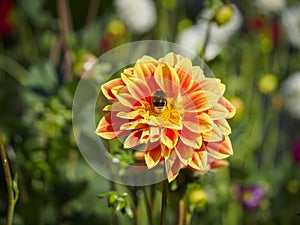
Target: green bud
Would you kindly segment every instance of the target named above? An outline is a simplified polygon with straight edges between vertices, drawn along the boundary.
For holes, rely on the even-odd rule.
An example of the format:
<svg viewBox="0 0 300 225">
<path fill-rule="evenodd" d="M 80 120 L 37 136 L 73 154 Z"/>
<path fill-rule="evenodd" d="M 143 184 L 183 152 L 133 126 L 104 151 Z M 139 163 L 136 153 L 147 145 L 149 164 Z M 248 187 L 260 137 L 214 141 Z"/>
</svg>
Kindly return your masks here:
<svg viewBox="0 0 300 225">
<path fill-rule="evenodd" d="M 219 7 L 219 8 L 216 12 L 214 19 L 217 23 L 219 25 L 223 25 L 230 21 L 234 12 L 234 10 L 232 6 L 228 4 L 226 4 Z"/>
</svg>

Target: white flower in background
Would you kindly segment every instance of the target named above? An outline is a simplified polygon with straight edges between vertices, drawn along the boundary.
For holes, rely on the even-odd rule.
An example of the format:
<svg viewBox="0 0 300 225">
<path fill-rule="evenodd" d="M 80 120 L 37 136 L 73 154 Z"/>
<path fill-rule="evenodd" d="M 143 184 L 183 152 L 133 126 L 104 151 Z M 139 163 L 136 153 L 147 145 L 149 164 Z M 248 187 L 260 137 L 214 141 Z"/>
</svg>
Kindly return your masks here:
<svg viewBox="0 0 300 225">
<path fill-rule="evenodd" d="M 236 6 L 232 5 L 234 12 L 231 19 L 223 25 L 219 25 L 214 22 L 209 23 L 206 19 L 200 19 L 195 25 L 184 30 L 177 36 L 176 42 L 184 47 L 193 51 L 197 53 L 201 52 L 205 44 L 206 34 L 209 28 L 209 35 L 207 44 L 204 55 L 204 59 L 208 61 L 214 59 L 221 51 L 223 46 L 227 43 L 230 38 L 240 27 L 242 23 L 242 16 L 240 12 Z M 206 17 L 209 13 L 206 11 L 200 15 L 200 18 Z"/>
<path fill-rule="evenodd" d="M 298 71 L 288 77 L 287 80 L 285 80 L 282 86 L 283 90 L 284 102 L 286 108 L 291 114 L 293 116 L 296 118 L 300 119 L 300 71 Z"/>
<path fill-rule="evenodd" d="M 115 7 L 116 5 L 117 12 L 123 22 L 134 32 L 139 33 L 143 33 L 149 30 L 153 27 L 156 22 L 157 18 L 156 10 L 154 2 L 151 0 L 116 0 L 115 3 Z"/>
<path fill-rule="evenodd" d="M 297 5 L 289 8 L 283 11 L 282 16 L 282 24 L 286 32 L 287 36 L 287 37 L 292 45 L 296 47 L 300 48 L 300 4 Z"/>
<path fill-rule="evenodd" d="M 278 12 L 284 9 L 286 4 L 286 0 L 255 0 L 255 4 L 260 11 L 267 12 Z"/>
</svg>

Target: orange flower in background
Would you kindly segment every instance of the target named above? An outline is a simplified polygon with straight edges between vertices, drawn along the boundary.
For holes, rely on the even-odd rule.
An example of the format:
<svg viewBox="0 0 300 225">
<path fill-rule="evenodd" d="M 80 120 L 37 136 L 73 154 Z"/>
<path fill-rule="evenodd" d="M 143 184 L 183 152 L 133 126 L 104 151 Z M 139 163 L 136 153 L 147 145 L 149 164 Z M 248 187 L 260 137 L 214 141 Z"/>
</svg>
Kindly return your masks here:
<svg viewBox="0 0 300 225">
<path fill-rule="evenodd" d="M 213 168 L 228 165 L 223 159 L 233 154 L 231 143 L 228 135 L 232 132 L 226 119 L 233 117 L 235 113 L 235 109 L 231 103 L 223 97 L 225 86 L 219 79 L 205 77 L 202 69 L 198 66 L 193 66 L 190 59 L 170 53 L 163 58 L 156 60 L 149 56 L 145 56 L 138 60 L 134 66 L 123 71 L 120 78 L 109 81 L 102 86 L 102 91 L 105 97 L 113 103 L 103 109 L 108 112 L 99 122 L 96 133 L 104 139 L 124 138 L 124 149 L 144 146 L 145 151 L 144 158 L 149 169 L 154 167 L 160 162 L 164 162 L 167 175 L 169 182 L 175 179 L 181 169 L 190 168 L 197 172 L 204 173 Z"/>
</svg>

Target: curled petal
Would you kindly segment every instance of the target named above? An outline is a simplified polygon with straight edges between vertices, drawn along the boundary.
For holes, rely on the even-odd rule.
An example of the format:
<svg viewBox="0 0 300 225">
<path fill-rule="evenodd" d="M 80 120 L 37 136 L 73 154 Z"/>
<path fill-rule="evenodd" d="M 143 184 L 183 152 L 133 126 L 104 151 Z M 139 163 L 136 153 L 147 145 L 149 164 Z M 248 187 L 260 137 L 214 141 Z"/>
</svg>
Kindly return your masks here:
<svg viewBox="0 0 300 225">
<path fill-rule="evenodd" d="M 189 163 L 189 166 L 195 170 L 198 171 L 204 171 L 202 172 L 209 170 L 208 157 L 208 155 L 206 151 L 204 150 L 199 150 L 194 152 L 192 159 Z"/>
<path fill-rule="evenodd" d="M 217 120 L 215 119 L 220 119 L 224 118 L 228 115 L 228 111 L 225 106 L 224 106 L 221 104 L 218 103 L 216 104 L 209 110 L 209 114 L 212 119 Z"/>
<path fill-rule="evenodd" d="M 155 142 L 159 141 L 160 137 L 160 129 L 159 127 L 151 126 L 150 129 L 150 142 Z"/>
<path fill-rule="evenodd" d="M 108 82 L 101 86 L 102 93 L 103 93 L 106 98 L 112 101 L 113 101 L 117 98 L 116 97 L 120 91 L 121 90 L 125 87 L 125 85 L 121 78 L 117 78 L 117 79 L 112 80 Z"/>
<path fill-rule="evenodd" d="M 151 57 L 147 56 L 145 56 L 138 60 L 134 67 L 134 75 L 137 77 L 148 77 L 152 76 L 155 70 L 157 65 L 157 61 Z"/>
<path fill-rule="evenodd" d="M 214 106 L 218 101 L 219 100 L 219 96 L 216 94 L 212 92 L 200 91 L 196 91 L 198 92 L 194 92 L 186 96 L 184 96 L 183 101 L 183 108 L 188 111 L 191 112 L 202 112 L 207 110 Z"/>
<path fill-rule="evenodd" d="M 182 89 L 186 92 L 188 92 L 190 88 L 191 88 L 193 84 L 192 75 L 192 64 L 190 60 L 186 58 L 182 60 L 175 65 L 175 68 L 180 80 L 180 84 Z"/>
<path fill-rule="evenodd" d="M 135 98 L 135 97 L 128 93 L 120 93 L 117 97 L 118 101 L 124 106 L 129 107 L 127 108 L 132 108 L 134 106 L 141 105 L 139 106 L 143 105 L 139 102 L 139 100 Z"/>
<path fill-rule="evenodd" d="M 127 138 L 126 139 L 124 143 L 124 147 L 125 149 L 130 148 L 132 148 L 136 146 L 140 145 L 140 140 L 143 133 L 143 130 L 138 130 L 131 132 Z"/>
<path fill-rule="evenodd" d="M 138 78 L 129 78 L 125 76 L 122 76 L 122 79 L 126 85 L 128 92 L 137 100 L 142 100 L 152 95 L 151 91 L 148 84 L 142 79 Z"/>
<path fill-rule="evenodd" d="M 228 111 L 228 112 L 225 118 L 228 119 L 232 118 L 236 113 L 236 109 L 235 108 L 230 101 L 229 102 L 226 98 L 222 97 L 221 99 L 220 97 L 219 103 L 225 106 Z"/>
<path fill-rule="evenodd" d="M 233 154 L 231 141 L 230 140 L 228 136 L 224 136 L 224 140 L 217 142 L 211 142 L 207 143 L 206 148 L 211 157 L 212 157 L 216 159 L 223 159 L 228 157 Z"/>
<path fill-rule="evenodd" d="M 199 113 L 199 117 L 200 131 L 202 133 L 210 132 L 213 128 L 213 121 L 211 117 L 206 113 Z"/>
<path fill-rule="evenodd" d="M 148 127 L 147 121 L 143 119 L 139 119 L 135 120 L 128 122 L 130 120 L 124 121 L 123 122 L 120 127 L 120 130 L 129 130 L 140 129 L 146 127 Z"/>
<path fill-rule="evenodd" d="M 224 93 L 225 89 L 225 85 L 221 83 L 221 81 L 220 79 L 212 78 L 206 78 L 204 79 L 203 79 L 198 83 L 202 90 L 213 92 L 221 96 Z"/>
<path fill-rule="evenodd" d="M 231 133 L 231 129 L 229 124 L 226 119 L 222 119 L 214 121 L 215 123 L 219 128 L 224 135 L 229 135 Z"/>
<path fill-rule="evenodd" d="M 168 181 L 171 182 L 178 176 L 179 172 L 182 168 L 185 168 L 185 165 L 181 162 L 177 156 L 176 152 L 173 152 L 167 160 L 165 160 L 165 165 Z"/>
<path fill-rule="evenodd" d="M 170 149 L 173 149 L 177 143 L 178 139 L 178 133 L 175 131 L 171 129 L 166 128 L 162 130 L 161 140 L 164 145 Z"/>
<path fill-rule="evenodd" d="M 202 136 L 197 133 L 195 133 L 191 131 L 185 126 L 183 126 L 183 128 L 179 133 L 180 140 L 185 144 L 196 149 L 199 149 L 201 147 L 202 143 Z"/>
<path fill-rule="evenodd" d="M 162 156 L 163 156 L 165 160 L 169 158 L 170 155 L 173 150 L 173 149 L 168 148 L 168 147 L 163 144 L 161 144 L 161 146 Z"/>
<path fill-rule="evenodd" d="M 162 153 L 161 152 L 161 146 L 159 142 L 155 142 L 155 143 L 148 142 L 146 146 L 145 161 L 148 168 L 152 168 L 158 164 L 161 158 Z"/>
<path fill-rule="evenodd" d="M 121 125 L 123 121 L 120 121 L 122 120 L 117 118 L 113 120 L 117 122 L 117 123 L 112 123 L 112 113 L 109 113 L 103 117 L 102 118 L 99 123 L 96 130 L 96 134 L 103 138 L 108 139 L 112 139 L 114 138 L 128 135 L 129 132 L 125 131 L 121 131 L 119 126 Z M 121 123 L 118 123 L 119 121 Z"/>
<path fill-rule="evenodd" d="M 177 74 L 173 68 L 168 66 L 167 64 L 159 64 L 156 69 L 154 74 L 156 82 L 157 82 L 160 87 L 165 93 L 168 96 L 173 97 L 171 96 L 176 96 L 180 89 L 180 82 Z"/>
<path fill-rule="evenodd" d="M 198 66 L 193 66 L 192 69 L 192 76 L 194 80 L 199 81 L 205 78 L 203 70 Z"/>
<path fill-rule="evenodd" d="M 213 126 L 211 130 L 202 134 L 203 140 L 209 142 L 214 142 L 221 141 L 223 137 L 223 134 L 221 130 L 217 125 L 216 123 L 213 123 Z"/>
<path fill-rule="evenodd" d="M 225 160 L 216 160 L 211 163 L 210 164 L 210 168 L 214 169 L 217 168 L 227 166 L 229 165 L 229 162 Z"/>
<path fill-rule="evenodd" d="M 117 113 L 117 116 L 121 118 L 128 119 L 136 119 L 141 116 L 145 114 L 146 113 L 145 110 L 146 109 L 140 108 L 139 109 L 132 111 L 127 112 L 125 111 L 126 112 L 122 111 Z"/>
<path fill-rule="evenodd" d="M 192 158 L 194 151 L 194 150 L 191 146 L 185 145 L 182 141 L 178 141 L 177 146 L 176 144 L 175 150 L 177 154 L 178 157 L 183 164 L 186 165 L 189 163 Z"/>
<path fill-rule="evenodd" d="M 177 55 L 172 52 L 173 53 L 168 53 L 164 58 L 160 59 L 160 62 L 166 63 L 173 67 L 179 62 L 183 59 L 183 56 L 179 55 L 179 54 Z"/>
<path fill-rule="evenodd" d="M 103 110 L 104 111 L 111 111 L 112 109 L 112 105 L 108 105 L 104 107 Z"/>
</svg>

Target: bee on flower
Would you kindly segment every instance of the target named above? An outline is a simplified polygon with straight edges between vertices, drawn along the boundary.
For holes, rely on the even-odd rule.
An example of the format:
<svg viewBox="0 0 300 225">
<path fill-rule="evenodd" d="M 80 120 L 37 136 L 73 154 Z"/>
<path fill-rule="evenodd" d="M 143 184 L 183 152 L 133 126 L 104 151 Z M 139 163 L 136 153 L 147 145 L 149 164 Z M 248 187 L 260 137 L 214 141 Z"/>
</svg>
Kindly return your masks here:
<svg viewBox="0 0 300 225">
<path fill-rule="evenodd" d="M 121 77 L 112 80 L 102 85 L 101 89 L 104 95 L 112 103 L 103 109 L 108 112 L 100 121 L 96 130 L 96 134 L 105 139 L 124 138 L 124 149 L 144 148 L 144 160 L 149 169 L 153 168 L 159 164 L 164 164 L 167 178 L 171 183 L 183 168 L 188 168 L 200 173 L 204 173 L 213 168 L 229 164 L 223 159 L 233 154 L 231 142 L 229 136 L 231 129 L 227 120 L 235 115 L 235 108 L 223 95 L 225 91 L 225 86 L 219 79 L 205 77 L 202 69 L 198 66 L 193 66 L 191 60 L 180 55 L 170 53 L 158 60 L 146 55 L 138 60 L 133 67 L 127 68 L 121 73 Z"/>
</svg>

